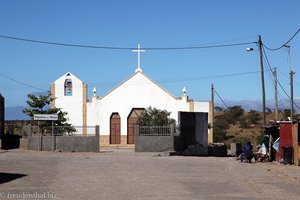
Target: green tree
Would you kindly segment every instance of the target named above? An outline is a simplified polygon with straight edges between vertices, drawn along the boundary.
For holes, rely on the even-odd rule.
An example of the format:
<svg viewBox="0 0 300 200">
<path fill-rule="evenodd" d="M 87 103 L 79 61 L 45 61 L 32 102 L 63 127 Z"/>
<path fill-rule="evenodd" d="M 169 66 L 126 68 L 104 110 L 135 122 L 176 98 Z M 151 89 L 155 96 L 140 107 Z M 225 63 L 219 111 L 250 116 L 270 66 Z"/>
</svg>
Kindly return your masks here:
<svg viewBox="0 0 300 200">
<path fill-rule="evenodd" d="M 51 94 L 43 95 L 36 96 L 32 94 L 28 94 L 28 99 L 30 99 L 26 101 L 27 103 L 31 108 L 22 110 L 24 111 L 22 112 L 26 114 L 33 120 L 35 114 L 57 114 L 58 116 L 58 120 L 53 122 L 54 125 L 59 127 L 59 132 L 63 133 L 66 132 L 70 134 L 71 133 L 76 131 L 76 130 L 69 122 L 68 124 L 67 112 L 63 112 L 60 108 L 52 108 L 51 109 L 50 104 L 54 99 L 51 98 Z M 39 128 L 41 129 L 42 133 L 45 133 L 46 129 L 46 127 L 50 127 L 53 123 L 50 121 L 41 121 L 39 124 Z"/>
<path fill-rule="evenodd" d="M 248 118 L 244 116 L 243 115 L 240 119 L 240 122 L 239 120 L 240 126 L 238 127 L 243 128 L 249 128 L 250 126 L 250 124 Z"/>
<path fill-rule="evenodd" d="M 254 110 L 250 110 L 247 114 L 248 115 L 243 115 L 245 116 L 240 117 L 240 122 L 239 120 L 240 126 L 240 128 L 249 128 L 254 126 L 252 125 L 257 125 L 259 120 L 261 119 L 261 117 L 260 113 Z"/>
<path fill-rule="evenodd" d="M 214 128 L 214 141 L 217 142 L 223 142 L 227 139 L 226 135 L 227 133 L 226 131 L 229 127 L 228 119 L 225 116 L 225 114 L 223 114 L 215 117 Z"/>
<path fill-rule="evenodd" d="M 261 120 L 261 116 L 259 112 L 254 110 L 250 110 L 247 115 L 247 118 L 249 122 L 250 123 L 255 125 L 258 124 L 258 121 Z"/>
<path fill-rule="evenodd" d="M 215 106 L 214 109 L 215 112 L 223 112 L 224 110 L 224 108 L 217 106 Z"/>
<path fill-rule="evenodd" d="M 142 126 L 159 126 L 174 125 L 176 124 L 176 120 L 171 118 L 170 115 L 172 113 L 165 110 L 161 110 L 156 108 L 152 108 L 151 106 L 147 108 L 146 108 L 141 115 L 138 124 Z"/>
<path fill-rule="evenodd" d="M 232 106 L 234 107 L 230 107 L 226 110 L 225 111 L 225 116 L 227 119 L 229 124 L 235 124 L 240 121 L 241 117 L 243 116 L 244 112 L 243 108 L 240 106 Z"/>
<path fill-rule="evenodd" d="M 272 113 L 272 109 L 267 107 L 265 109 L 266 113 Z"/>
<path fill-rule="evenodd" d="M 32 94 L 28 94 L 27 96 L 29 100 L 26 101 L 26 103 L 32 108 L 30 109 L 24 109 L 23 112 L 33 119 L 34 115 L 37 114 L 50 114 L 48 110 L 49 109 L 45 107 L 48 105 L 50 105 L 51 101 L 50 96 L 50 94 L 46 95 L 39 95 L 38 97 Z"/>
<path fill-rule="evenodd" d="M 291 114 L 291 109 L 285 109 L 281 112 L 283 112 L 283 115 L 284 119 L 288 119 L 289 116 L 290 118 Z M 299 115 L 296 114 L 294 108 L 293 111 L 293 119 L 295 119 L 299 118 Z"/>
</svg>

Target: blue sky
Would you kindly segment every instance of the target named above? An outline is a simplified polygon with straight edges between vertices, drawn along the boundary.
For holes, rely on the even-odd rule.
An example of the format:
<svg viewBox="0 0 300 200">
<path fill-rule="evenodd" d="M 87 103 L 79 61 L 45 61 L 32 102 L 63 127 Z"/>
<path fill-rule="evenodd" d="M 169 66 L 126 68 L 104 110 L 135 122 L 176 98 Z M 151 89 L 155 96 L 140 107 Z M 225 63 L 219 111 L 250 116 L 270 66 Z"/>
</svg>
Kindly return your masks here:
<svg viewBox="0 0 300 200">
<path fill-rule="evenodd" d="M 59 0 L 44 1 L 32 0 L 21 1 L 13 0 L 1 0 L 0 5 L 0 35 L 53 42 L 76 44 L 135 48 L 139 42 L 142 47 L 175 47 L 213 45 L 233 43 L 256 42 L 258 33 L 262 36 L 263 43 L 267 46 L 273 48 L 280 46 L 290 38 L 300 27 L 300 1 L 294 0 L 287 1 L 259 0 L 248 1 L 196 0 L 181 1 L 177 0 L 132 0 L 128 1 L 116 0 L 98 1 L 88 0 Z M 89 96 L 91 96 L 93 87 L 97 87 L 98 95 L 102 95 L 135 72 L 137 64 L 137 55 L 130 50 L 114 50 L 79 48 L 44 45 L 0 38 L 0 66 L 1 70 L 0 83 L 0 91 L 6 100 L 6 106 L 13 106 L 26 105 L 27 94 L 41 92 L 3 77 L 7 76 L 16 80 L 47 91 L 51 83 L 64 74 L 69 71 L 89 85 Z M 261 99 L 261 88 L 259 54 L 256 44 L 222 48 L 198 49 L 190 50 L 148 51 L 142 54 L 142 71 L 176 96 L 180 96 L 182 88 L 186 86 L 188 95 L 193 99 L 205 101 L 210 100 L 210 84 L 214 83 L 216 90 L 224 100 L 252 100 Z M 266 51 L 271 66 L 279 68 L 278 79 L 285 90 L 289 93 L 288 64 L 287 48 L 283 48 L 277 51 Z M 300 98 L 299 88 L 300 84 L 299 72 L 300 58 L 300 33 L 290 42 L 292 67 L 295 72 L 294 98 Z M 268 71 L 265 75 L 267 100 L 273 98 L 273 87 Z M 255 50 L 251 52 L 244 51 L 247 47 L 251 47 Z M 283 91 L 279 90 L 281 98 L 286 98 Z M 226 76 L 229 74 L 241 74 L 234 76 Z"/>
</svg>

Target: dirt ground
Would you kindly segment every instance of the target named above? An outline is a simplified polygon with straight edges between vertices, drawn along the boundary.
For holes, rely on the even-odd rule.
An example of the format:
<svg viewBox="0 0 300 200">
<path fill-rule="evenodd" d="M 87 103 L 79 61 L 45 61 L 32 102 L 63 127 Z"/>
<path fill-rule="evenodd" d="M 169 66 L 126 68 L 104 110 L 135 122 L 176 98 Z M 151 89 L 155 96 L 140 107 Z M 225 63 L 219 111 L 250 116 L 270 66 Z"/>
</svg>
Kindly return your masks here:
<svg viewBox="0 0 300 200">
<path fill-rule="evenodd" d="M 293 200 L 300 199 L 300 167 L 270 163 L 241 163 L 232 158 L 167 156 L 167 153 L 134 153 L 132 149 L 107 149 L 98 153 L 75 153 L 41 152 L 14 150 L 0 152 L 0 199 L 99 199 L 146 200 L 161 199 L 166 200 L 183 199 L 187 200 L 194 199 L 200 200 L 213 199 L 286 199 Z"/>
</svg>

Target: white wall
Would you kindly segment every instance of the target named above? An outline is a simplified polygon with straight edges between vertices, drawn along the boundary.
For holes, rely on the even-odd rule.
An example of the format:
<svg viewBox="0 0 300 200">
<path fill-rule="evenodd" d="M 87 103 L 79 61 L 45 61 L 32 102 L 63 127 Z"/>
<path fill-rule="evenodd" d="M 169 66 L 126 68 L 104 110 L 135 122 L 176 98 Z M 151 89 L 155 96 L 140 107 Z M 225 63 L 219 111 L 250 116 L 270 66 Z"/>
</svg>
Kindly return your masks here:
<svg viewBox="0 0 300 200">
<path fill-rule="evenodd" d="M 60 108 L 62 108 L 62 111 L 68 112 L 67 118 L 69 118 L 69 123 L 70 123 L 75 126 L 82 126 L 83 124 L 83 82 L 76 77 L 72 74 L 68 72 L 67 73 L 58 79 L 54 82 L 55 86 L 55 107 Z M 73 90 L 72 96 L 65 96 L 64 93 L 64 87 L 65 81 L 66 79 L 70 79 L 72 80 Z M 70 74 L 71 75 L 67 76 L 68 73 Z"/>
<path fill-rule="evenodd" d="M 160 109 L 165 109 L 171 113 L 171 117 L 178 121 L 178 111 L 190 111 L 190 104 L 185 96 L 177 98 L 159 86 L 141 72 L 137 72 L 107 94 L 100 98 L 92 97 L 91 101 L 87 103 L 87 125 L 90 126 L 100 125 L 100 135 L 109 135 L 110 131 L 110 117 L 113 112 L 118 112 L 121 118 L 121 135 L 127 135 L 127 118 L 133 108 L 146 108 L 150 106 Z M 69 77 L 67 73 L 54 82 L 55 86 L 55 106 L 58 108 L 62 108 L 63 111 L 68 112 L 69 123 L 70 123 L 76 126 L 83 126 L 83 97 L 83 86 L 83 82 L 71 73 Z M 193 104 L 195 112 L 209 112 L 209 102 L 194 102 Z M 64 84 L 66 79 L 71 79 L 73 86 L 73 96 L 64 96 Z"/>
<path fill-rule="evenodd" d="M 92 101 L 87 103 L 87 118 L 88 126 L 100 125 L 100 135 L 109 135 L 110 129 L 110 117 L 113 112 L 118 112 L 121 118 L 121 135 L 127 135 L 127 118 L 133 108 L 146 108 L 150 106 L 160 109 L 165 109 L 171 113 L 171 117 L 177 120 L 178 118 L 178 111 L 190 111 L 190 106 L 186 97 L 181 98 L 177 98 L 172 95 L 153 82 L 142 73 L 138 72 L 100 99 L 93 98 Z M 206 102 L 195 102 L 194 109 L 198 112 L 208 112 L 209 108 L 209 104 Z"/>
</svg>

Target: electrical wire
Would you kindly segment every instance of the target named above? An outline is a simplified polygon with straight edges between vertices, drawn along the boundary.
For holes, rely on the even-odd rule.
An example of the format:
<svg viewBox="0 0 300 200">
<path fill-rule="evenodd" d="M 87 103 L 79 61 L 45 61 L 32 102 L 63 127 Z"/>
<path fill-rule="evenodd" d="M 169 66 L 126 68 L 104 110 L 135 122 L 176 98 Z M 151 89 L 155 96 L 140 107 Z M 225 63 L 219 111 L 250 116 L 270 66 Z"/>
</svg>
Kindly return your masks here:
<svg viewBox="0 0 300 200">
<path fill-rule="evenodd" d="M 291 78 L 289 76 L 284 73 L 284 72 L 279 69 L 277 70 L 289 80 Z"/>
<path fill-rule="evenodd" d="M 222 98 L 220 96 L 216 90 L 214 90 L 215 93 L 225 106 L 229 111 L 229 108 Z"/>
<path fill-rule="evenodd" d="M 17 80 L 15 79 L 0 73 L 0 77 L 1 76 L 14 82 L 16 82 L 20 84 L 31 88 L 45 92 L 50 92 L 48 90 L 42 89 L 31 85 Z"/>
<path fill-rule="evenodd" d="M 248 75 L 253 74 L 260 73 L 260 71 L 252 71 L 248 72 L 244 72 L 238 73 L 226 74 L 211 76 L 195 77 L 179 79 L 169 80 L 162 80 L 158 82 L 165 82 L 163 83 L 172 82 L 182 82 L 187 81 L 202 80 L 209 79 L 224 78 L 238 76 Z"/>
<path fill-rule="evenodd" d="M 145 50 L 186 50 L 199 49 L 216 48 L 228 47 L 239 46 L 247 45 L 251 44 L 255 44 L 258 42 L 245 42 L 243 43 L 235 43 L 227 44 L 215 45 L 211 45 L 195 46 L 179 47 L 156 47 L 142 48 Z"/>
<path fill-rule="evenodd" d="M 279 72 L 289 80 L 290 80 L 290 77 L 284 73 L 284 72 L 279 69 L 278 70 Z M 300 86 L 300 84 L 298 82 L 294 81 L 294 84 L 298 86 L 299 88 Z"/>
<path fill-rule="evenodd" d="M 267 64 L 269 68 L 270 70 L 271 68 L 271 66 L 268 58 L 265 52 L 265 48 L 263 48 L 263 54 L 267 62 Z M 280 87 L 288 98 L 290 101 L 291 99 L 291 98 L 287 93 L 279 81 L 277 79 L 277 82 Z M 294 105 L 299 109 L 300 109 L 300 105 L 299 107 L 293 100 L 293 105 Z"/>
<path fill-rule="evenodd" d="M 281 108 L 283 109 L 287 108 L 286 107 L 284 103 L 284 95 L 283 97 L 282 93 L 278 93 L 279 97 L 278 95 L 279 99 L 279 103 L 281 104 Z"/>
<path fill-rule="evenodd" d="M 281 108 L 284 109 L 286 108 L 285 103 L 285 99 L 286 101 L 285 95 L 284 95 L 280 92 L 278 92 L 279 104 L 280 104 L 279 111 Z"/>
<path fill-rule="evenodd" d="M 273 51 L 279 50 L 280 49 L 284 47 L 291 41 L 295 38 L 293 37 L 297 37 L 296 36 L 300 31 L 300 27 L 289 40 L 286 41 L 288 42 L 286 42 L 282 45 L 276 48 L 271 48 L 267 47 L 264 43 L 263 46 L 267 49 Z"/>
<path fill-rule="evenodd" d="M 185 78 L 179 79 L 181 78 L 173 79 L 163 79 L 156 81 L 159 83 L 169 83 L 178 82 L 195 81 L 209 79 L 225 78 L 230 77 L 247 75 L 260 73 L 260 71 L 249 71 L 251 72 L 246 72 L 227 74 L 223 74 L 212 76 L 195 77 Z M 86 83 L 89 85 L 102 85 L 99 87 L 107 87 L 114 86 L 118 84 L 117 82 L 107 82 L 103 83 L 99 82 L 95 82 L 91 83 Z M 20 84 L 32 87 L 33 88 L 38 88 L 31 84 L 31 85 L 18 81 L 3 74 L 0 74 L 2 76 Z M 45 83 L 37 83 L 34 85 L 45 85 L 49 86 L 51 84 Z M 138 85 L 141 83 L 139 82 L 132 82 L 131 86 L 132 85 Z M 267 71 L 266 69 L 265 71 Z M 42 90 L 41 88 L 40 90 Z"/>
<path fill-rule="evenodd" d="M 39 40 L 22 38 L 10 36 L 0 35 L 0 38 L 20 41 L 34 43 L 50 45 L 63 46 L 69 47 L 84 48 L 100 49 L 113 50 L 130 50 L 135 49 L 137 48 L 124 47 L 104 46 L 88 45 L 76 44 L 66 43 L 52 42 Z M 242 43 L 234 43 L 215 45 L 208 45 L 196 46 L 176 47 L 146 47 L 141 49 L 146 50 L 151 50 L 155 51 L 160 50 L 189 50 L 196 49 L 213 48 L 230 47 L 235 46 L 239 46 L 253 44 L 258 43 L 256 42 L 244 42 Z"/>
</svg>

